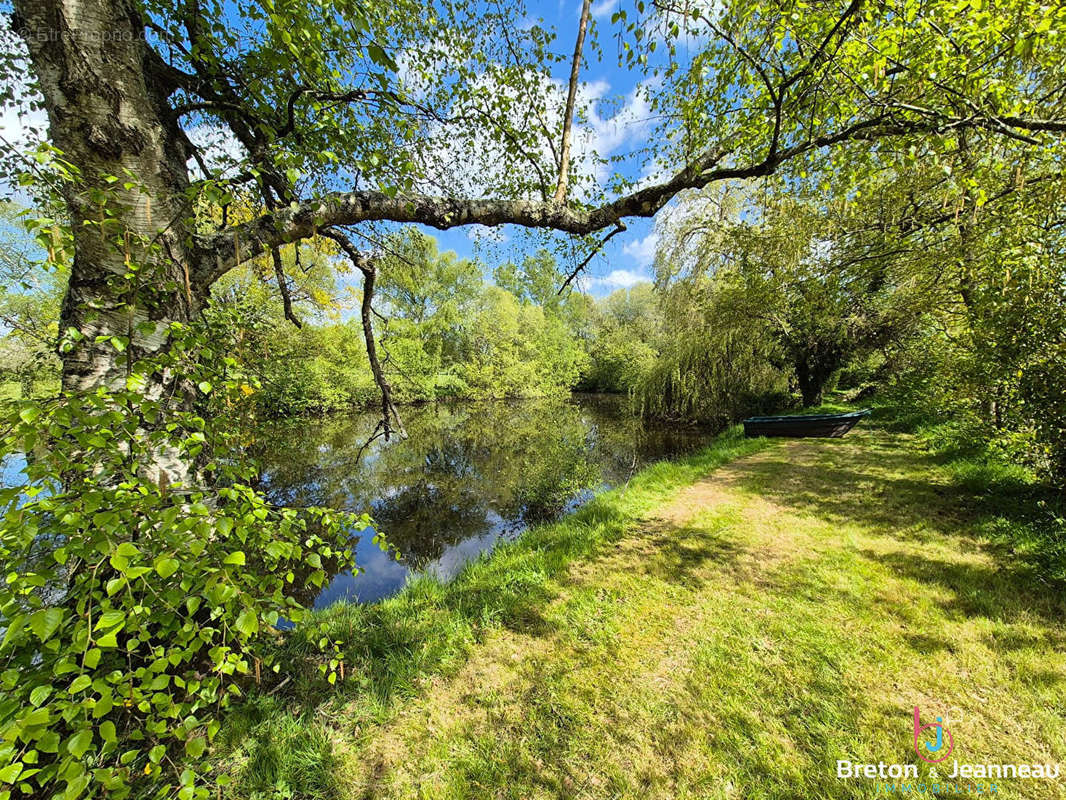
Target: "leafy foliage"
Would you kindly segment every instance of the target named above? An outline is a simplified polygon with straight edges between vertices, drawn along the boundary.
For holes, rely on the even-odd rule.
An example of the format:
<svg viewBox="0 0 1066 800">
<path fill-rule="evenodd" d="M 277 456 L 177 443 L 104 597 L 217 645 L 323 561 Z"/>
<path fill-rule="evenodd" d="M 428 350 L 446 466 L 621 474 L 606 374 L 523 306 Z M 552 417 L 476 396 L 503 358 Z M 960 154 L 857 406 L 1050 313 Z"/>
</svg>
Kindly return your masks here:
<svg viewBox="0 0 1066 800">
<path fill-rule="evenodd" d="M 664 334 L 658 299 L 650 283 L 641 283 L 629 289 L 620 289 L 584 308 L 580 298 L 574 300 L 568 312 L 573 326 L 584 339 L 589 356 L 588 366 L 577 387 L 589 391 L 628 393 L 634 388 L 640 379 L 653 366 Z"/>
<path fill-rule="evenodd" d="M 517 285 L 519 295 L 484 282 L 481 265 L 448 252 L 440 253 L 433 238 L 408 228 L 388 238 L 384 245 L 375 304 L 384 368 L 400 402 L 416 402 L 447 398 L 507 398 L 552 395 L 571 388 L 588 361 L 584 346 L 556 295 L 557 287 L 533 296 Z M 357 321 L 334 319 L 344 313 L 343 298 L 332 306 L 332 319 L 305 302 L 299 313 L 309 313 L 310 324 L 296 330 L 283 319 L 278 291 L 252 279 L 253 292 L 232 290 L 228 276 L 226 290 L 216 293 L 216 303 L 209 315 L 226 316 L 237 344 L 235 353 L 243 367 L 258 376 L 260 387 L 255 400 L 266 415 L 320 413 L 370 405 L 378 394 L 365 354 L 362 329 Z M 558 274 L 553 256 L 542 252 L 538 262 L 546 274 Z"/>
<path fill-rule="evenodd" d="M 42 269 L 36 252 L 38 245 L 28 233 L 24 225 L 24 212 L 13 204 L 0 204 L 0 322 L 6 330 L 0 341 L 0 380 L 18 387 L 18 395 L 28 397 L 47 392 L 54 387 L 58 376 L 58 360 L 54 351 L 58 335 L 58 318 L 62 291 L 67 283 L 69 268 L 65 265 L 56 265 L 50 269 Z M 56 243 L 47 238 L 43 245 L 53 249 Z"/>
<path fill-rule="evenodd" d="M 284 509 L 271 506 L 250 486 L 254 465 L 233 460 L 237 421 L 250 389 L 218 331 L 174 325 L 165 360 L 130 362 L 127 388 L 18 404 L 8 412 L 3 443 L 4 462 L 23 460 L 23 481 L 1 490 L 0 554 L 6 569 L 0 599 L 5 631 L 1 646 L 0 775 L 3 797 L 14 791 L 58 797 L 208 796 L 197 771 L 219 726 L 219 713 L 243 694 L 245 685 L 283 667 L 274 657 L 275 624 L 302 618 L 301 592 L 325 582 L 327 561 L 353 567 L 348 531 L 365 527 L 369 519 L 322 509 Z M 143 385 L 154 370 L 181 372 L 197 396 L 189 409 L 176 411 L 145 395 Z M 154 483 L 143 468 L 171 456 L 196 465 L 196 485 Z"/>
</svg>

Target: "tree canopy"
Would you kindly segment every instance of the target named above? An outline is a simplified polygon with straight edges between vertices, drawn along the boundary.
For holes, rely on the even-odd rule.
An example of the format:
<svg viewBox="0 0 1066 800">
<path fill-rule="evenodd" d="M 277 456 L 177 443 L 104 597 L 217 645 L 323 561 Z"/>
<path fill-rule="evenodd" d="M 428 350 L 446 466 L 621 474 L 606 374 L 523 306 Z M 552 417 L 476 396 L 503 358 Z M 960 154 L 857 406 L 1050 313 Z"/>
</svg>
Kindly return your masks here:
<svg viewBox="0 0 1066 800">
<path fill-rule="evenodd" d="M 370 519 L 333 510 L 273 507 L 256 489 L 256 470 L 242 458 L 244 423 L 266 403 L 285 411 L 323 410 L 378 397 L 381 436 L 403 431 L 397 400 L 457 396 L 510 396 L 576 387 L 632 391 L 645 416 L 724 425 L 753 410 L 816 402 L 834 381 L 860 397 L 872 387 L 959 422 L 970 437 L 1056 477 L 1066 472 L 1062 164 L 1066 114 L 1066 7 L 1029 0 L 759 0 L 624 2 L 608 21 L 592 19 L 585 0 L 573 50 L 517 3 L 476 0 L 0 0 L 13 32 L 0 51 L 4 111 L 47 113 L 47 141 L 33 152 L 3 144 L 0 178 L 34 209 L 24 224 L 47 257 L 43 291 L 4 290 L 0 307 L 13 336 L 55 336 L 63 390 L 7 407 L 0 453 L 21 463 L 22 485 L 1 487 L 0 552 L 7 573 L 0 587 L 0 795 L 209 798 L 203 763 L 225 708 L 282 661 L 272 642 L 274 625 L 303 618 L 296 573 L 320 586 L 328 559 L 352 570 L 351 531 Z M 600 301 L 564 291 L 629 219 L 662 211 L 655 288 L 636 286 Z M 599 153 L 583 139 L 582 118 L 605 111 L 581 81 L 585 65 L 606 55 L 627 70 L 649 118 L 645 137 L 626 152 Z M 568 236 L 574 263 L 562 269 L 546 250 L 487 269 L 444 251 L 410 224 L 439 229 L 511 225 Z M 321 635 L 313 671 L 331 685 L 345 672 L 338 640 Z M 32 287 L 18 249 L 0 251 L 0 271 Z M 347 321 L 335 297 L 351 275 L 361 277 Z"/>
</svg>

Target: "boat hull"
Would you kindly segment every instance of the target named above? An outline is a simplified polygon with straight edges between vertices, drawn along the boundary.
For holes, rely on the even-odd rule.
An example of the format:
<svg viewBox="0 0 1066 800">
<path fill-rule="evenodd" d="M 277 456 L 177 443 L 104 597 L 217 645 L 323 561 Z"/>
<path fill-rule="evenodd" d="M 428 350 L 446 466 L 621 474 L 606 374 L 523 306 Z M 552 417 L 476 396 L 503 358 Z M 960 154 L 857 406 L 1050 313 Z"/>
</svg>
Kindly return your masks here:
<svg viewBox="0 0 1066 800">
<path fill-rule="evenodd" d="M 832 415 L 806 415 L 749 418 L 743 421 L 745 436 L 750 438 L 759 437 L 822 438 L 838 438 L 843 436 L 855 426 L 860 420 L 869 415 L 869 409 L 864 411 Z"/>
</svg>

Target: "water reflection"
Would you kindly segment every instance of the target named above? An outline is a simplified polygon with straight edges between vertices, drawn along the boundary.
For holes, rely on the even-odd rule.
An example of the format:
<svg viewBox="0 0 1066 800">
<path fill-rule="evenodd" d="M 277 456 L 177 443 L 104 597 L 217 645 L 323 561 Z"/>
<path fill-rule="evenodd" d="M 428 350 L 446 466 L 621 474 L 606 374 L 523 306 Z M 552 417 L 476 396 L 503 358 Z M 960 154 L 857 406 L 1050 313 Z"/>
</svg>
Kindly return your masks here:
<svg viewBox="0 0 1066 800">
<path fill-rule="evenodd" d="M 706 439 L 698 432 L 644 428 L 626 413 L 621 398 L 577 394 L 570 399 L 436 404 L 407 409 L 403 419 L 410 438 L 404 441 L 375 441 L 358 457 L 377 420 L 372 413 L 266 425 L 258 436 L 259 457 L 264 467 L 264 490 L 276 502 L 294 505 L 323 505 L 357 511 L 369 510 L 395 552 L 384 553 L 366 535 L 359 538 L 356 552 L 361 574 L 338 574 L 314 602 L 318 608 L 340 601 L 370 602 L 399 590 L 412 572 L 430 573 L 446 579 L 502 538 L 513 537 L 533 522 L 553 518 L 584 501 L 598 489 L 622 482 L 644 464 L 695 449 Z"/>
</svg>

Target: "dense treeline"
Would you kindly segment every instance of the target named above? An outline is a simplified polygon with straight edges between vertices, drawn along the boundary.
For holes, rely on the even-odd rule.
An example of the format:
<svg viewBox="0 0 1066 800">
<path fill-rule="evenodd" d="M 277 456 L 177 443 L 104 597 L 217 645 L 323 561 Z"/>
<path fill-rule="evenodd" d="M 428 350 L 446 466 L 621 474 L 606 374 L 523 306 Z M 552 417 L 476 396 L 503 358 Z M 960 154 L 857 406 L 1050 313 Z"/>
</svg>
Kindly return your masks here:
<svg viewBox="0 0 1066 800">
<path fill-rule="evenodd" d="M 650 282 L 597 299 L 580 292 L 558 293 L 564 277 L 550 251 L 540 250 L 517 263 L 505 262 L 493 269 L 450 252 L 439 252 L 434 237 L 406 228 L 386 240 L 374 306 L 383 366 L 400 403 L 451 399 L 487 399 L 541 397 L 576 390 L 627 393 L 656 357 L 660 324 L 657 301 Z M 288 288 L 295 325 L 287 316 L 269 259 L 259 259 L 231 272 L 214 286 L 207 318 L 224 328 L 238 345 L 232 354 L 259 385 L 249 392 L 262 417 L 326 413 L 374 405 L 380 396 L 369 366 L 358 309 L 361 294 L 350 286 L 344 263 L 318 245 L 283 252 L 286 270 L 294 276 Z M 65 274 L 37 272 L 30 247 L 18 247 L 19 237 L 14 234 L 0 251 L 7 289 L 0 297 L 0 312 L 10 331 L 0 340 L 0 372 L 7 396 L 45 395 L 57 390 L 59 362 L 54 353 Z M 18 209 L 5 208 L 10 226 L 18 226 Z"/>
<path fill-rule="evenodd" d="M 656 266 L 660 308 L 674 323 L 654 365 L 639 379 L 638 396 L 646 413 L 724 423 L 750 412 L 798 403 L 808 407 L 820 404 L 827 388 L 839 388 L 855 399 L 876 395 L 913 418 L 946 423 L 965 446 L 987 446 L 1000 455 L 1049 475 L 1066 475 L 1066 263 L 1064 259 L 1062 176 L 1003 169 L 1002 153 L 977 163 L 962 141 L 935 164 L 898 161 L 827 202 L 825 192 L 796 190 L 794 181 L 691 194 L 662 222 L 663 242 Z"/>
<path fill-rule="evenodd" d="M 651 344 L 659 319 L 650 283 L 618 291 L 600 300 L 578 292 L 558 294 L 564 278 L 551 252 L 542 249 L 517 263 L 504 262 L 490 272 L 483 264 L 439 250 L 433 237 L 409 228 L 385 241 L 375 302 L 376 322 L 384 368 L 399 402 L 420 402 L 445 399 L 489 399 L 548 396 L 576 389 L 626 393 L 655 354 Z M 257 274 L 255 265 L 226 277 L 215 289 L 213 313 L 241 332 L 240 360 L 260 382 L 256 402 L 268 416 L 329 412 L 375 404 L 379 396 L 365 353 L 361 322 L 348 309 L 358 306 L 359 294 L 344 288 L 345 275 L 328 256 L 303 251 L 300 262 L 309 266 L 294 296 L 294 311 L 309 323 L 297 327 L 285 319 L 280 296 L 266 271 Z"/>
<path fill-rule="evenodd" d="M 572 390 L 631 393 L 635 410 L 648 418 L 721 427 L 748 414 L 821 403 L 826 389 L 839 388 L 854 399 L 878 394 L 917 418 L 949 420 L 960 441 L 981 442 L 1048 475 L 1066 470 L 1066 442 L 1061 421 L 1066 410 L 1066 291 L 1058 176 L 1015 177 L 999 188 L 979 183 L 973 167 L 967 179 L 947 179 L 912 170 L 867 185 L 852 200 L 826 203 L 815 193 L 784 191 L 780 184 L 742 185 L 685 195 L 661 221 L 655 280 L 601 297 L 557 290 L 566 276 L 547 250 L 492 268 L 438 249 L 435 239 L 413 229 L 400 230 L 385 241 L 375 307 L 384 367 L 399 402 L 549 396 Z M 359 297 L 341 263 L 328 249 L 307 246 L 285 253 L 296 325 L 286 319 L 283 302 L 266 258 L 230 273 L 215 286 L 208 316 L 232 335 L 237 361 L 259 383 L 252 397 L 261 417 L 328 412 L 373 405 L 379 397 L 356 313 Z M 58 363 L 53 351 L 65 274 L 35 271 L 29 250 L 10 244 L 0 254 L 8 288 L 0 298 L 0 311 L 8 328 L 0 352 L 6 395 L 55 392 Z M 4 209 L 9 229 L 18 224 L 14 209 Z"/>
</svg>

